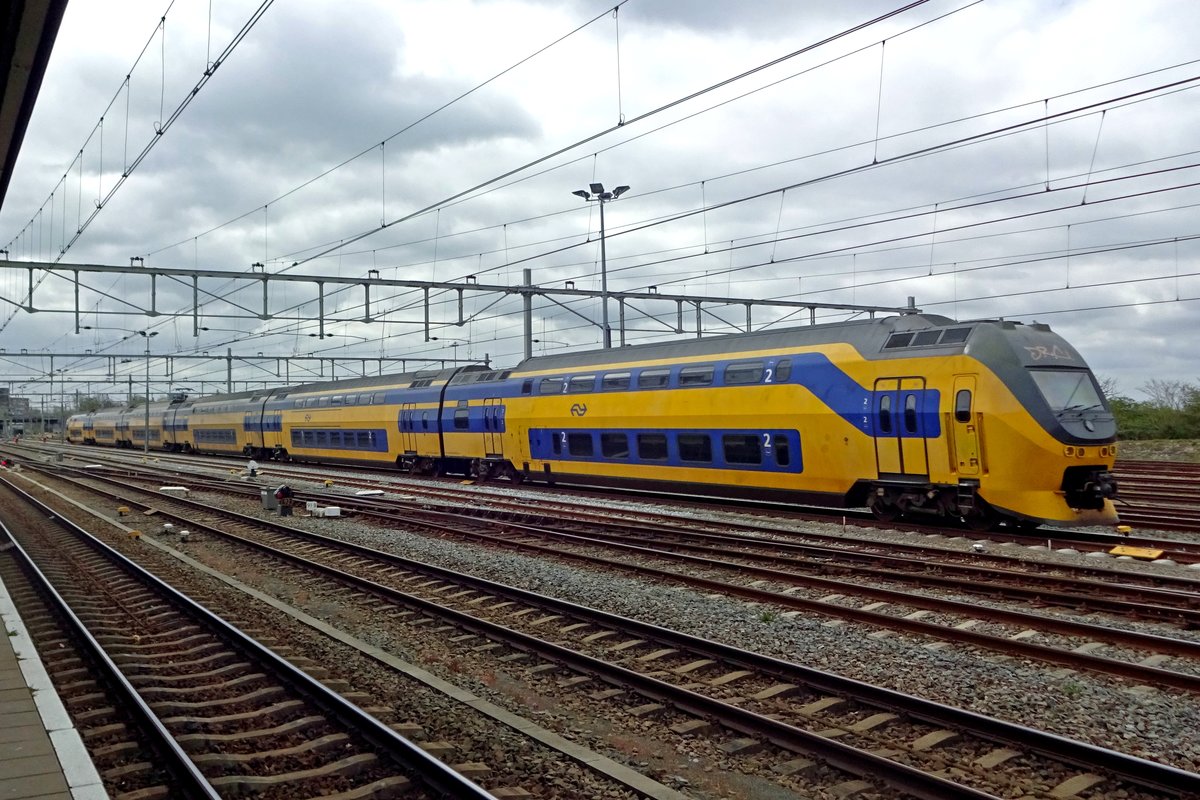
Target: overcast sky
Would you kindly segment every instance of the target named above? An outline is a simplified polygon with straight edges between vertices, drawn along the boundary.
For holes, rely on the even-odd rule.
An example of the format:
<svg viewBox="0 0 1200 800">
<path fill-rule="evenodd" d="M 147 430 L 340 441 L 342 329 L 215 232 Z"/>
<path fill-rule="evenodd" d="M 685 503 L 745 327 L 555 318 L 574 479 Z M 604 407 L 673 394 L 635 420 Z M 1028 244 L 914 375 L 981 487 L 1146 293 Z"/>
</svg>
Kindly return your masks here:
<svg viewBox="0 0 1200 800">
<path fill-rule="evenodd" d="M 900 5 L 857 1 L 820 9 L 790 0 L 733 3 L 627 0 L 614 17 L 611 2 L 289 0 L 271 5 L 161 137 L 155 134 L 258 9 L 258 2 L 213 0 L 190 0 L 168 2 L 76 3 L 66 13 L 0 219 L 0 239 L 14 260 L 126 265 L 247 271 L 257 261 L 270 273 L 456 281 L 518 285 L 525 267 L 542 286 L 600 289 L 597 207 L 570 194 L 595 182 L 632 188 L 605 208 L 609 288 L 731 297 L 917 307 L 960 319 L 998 317 L 1050 323 L 1126 395 L 1154 378 L 1200 382 L 1197 188 L 1200 178 L 1200 6 L 1188 1 L 928 2 L 852 32 Z M 271 320 L 229 318 L 261 307 L 261 287 L 236 282 L 203 284 L 230 302 L 203 298 L 202 337 L 192 337 L 192 319 L 106 314 L 150 305 L 148 278 L 83 276 L 81 334 L 70 314 L 19 313 L 2 303 L 0 348 L 116 354 L 118 386 L 143 364 L 118 364 L 145 344 L 120 338 L 150 325 L 154 353 L 315 354 L 423 359 L 484 358 L 504 368 L 521 360 L 520 298 L 464 292 L 465 325 L 457 326 L 458 294 L 433 294 L 431 341 L 425 341 L 420 293 L 376 289 L 371 296 L 376 323 L 328 322 L 333 339 L 315 339 L 316 286 L 300 282 L 271 289 Z M 599 300 L 539 299 L 534 304 L 534 353 L 599 346 Z M 651 301 L 626 308 L 626 342 L 675 337 L 675 304 Z M 170 383 L 211 391 L 225 378 L 225 364 L 172 362 Z M 745 324 L 741 305 L 705 308 L 704 334 L 728 333 Z M 160 311 L 191 311 L 191 286 L 159 280 L 155 302 Z M 326 314 L 337 320 L 362 317 L 362 292 L 327 291 Z M 104 360 L 55 360 L 72 378 L 105 385 L 111 364 Z M 34 293 L 37 307 L 72 308 L 73 287 L 51 276 Z M 805 324 L 808 314 L 756 308 L 753 327 Z M 0 275 L 0 295 L 16 301 L 27 291 L 25 274 Z M 3 363 L 12 378 L 51 369 L 41 360 Z M 152 150 L 98 212 L 128 164 L 153 140 Z M 273 366 L 236 368 L 237 381 L 275 377 Z M 167 364 L 153 361 L 155 392 L 167 389 Z M 58 252 L 93 211 L 96 215 L 64 254 Z M 694 311 L 688 310 L 682 336 L 696 336 Z M 307 377 L 299 361 L 281 377 Z"/>
</svg>

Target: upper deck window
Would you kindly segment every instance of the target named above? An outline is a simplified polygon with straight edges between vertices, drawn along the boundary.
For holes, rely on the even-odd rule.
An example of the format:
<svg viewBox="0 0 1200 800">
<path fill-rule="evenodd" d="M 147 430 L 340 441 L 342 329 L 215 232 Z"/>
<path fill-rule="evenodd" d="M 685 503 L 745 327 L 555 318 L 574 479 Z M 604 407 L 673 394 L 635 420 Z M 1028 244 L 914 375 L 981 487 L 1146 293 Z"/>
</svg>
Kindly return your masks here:
<svg viewBox="0 0 1200 800">
<path fill-rule="evenodd" d="M 754 384 L 762 381 L 764 366 L 762 362 L 741 362 L 727 365 L 724 370 L 723 378 L 726 385 Z"/>
<path fill-rule="evenodd" d="M 592 392 L 595 390 L 595 375 L 585 375 L 583 376 L 574 376 L 569 379 L 568 388 L 569 392 L 573 393 Z"/>
<path fill-rule="evenodd" d="M 670 370 L 666 368 L 659 369 L 650 369 L 642 370 L 638 377 L 638 388 L 642 389 L 659 388 L 667 386 L 669 381 Z"/>
</svg>

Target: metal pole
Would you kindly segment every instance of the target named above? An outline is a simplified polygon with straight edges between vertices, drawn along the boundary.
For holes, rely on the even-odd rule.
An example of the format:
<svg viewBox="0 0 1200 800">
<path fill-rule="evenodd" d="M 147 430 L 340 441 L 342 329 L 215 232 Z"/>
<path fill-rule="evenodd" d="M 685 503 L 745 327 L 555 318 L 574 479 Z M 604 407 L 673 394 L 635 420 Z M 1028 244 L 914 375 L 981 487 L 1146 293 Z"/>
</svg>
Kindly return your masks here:
<svg viewBox="0 0 1200 800">
<path fill-rule="evenodd" d="M 145 408 L 144 447 L 144 456 L 148 458 L 149 447 L 150 425 L 150 358 L 149 335 L 146 338 L 146 359 L 145 363 L 146 381 Z"/>
<path fill-rule="evenodd" d="M 612 348 L 611 332 L 608 314 L 608 299 L 605 240 L 605 230 L 604 207 L 605 201 L 601 195 L 598 199 L 600 210 L 600 228 L 602 301 L 603 348 L 608 349 Z"/>
</svg>

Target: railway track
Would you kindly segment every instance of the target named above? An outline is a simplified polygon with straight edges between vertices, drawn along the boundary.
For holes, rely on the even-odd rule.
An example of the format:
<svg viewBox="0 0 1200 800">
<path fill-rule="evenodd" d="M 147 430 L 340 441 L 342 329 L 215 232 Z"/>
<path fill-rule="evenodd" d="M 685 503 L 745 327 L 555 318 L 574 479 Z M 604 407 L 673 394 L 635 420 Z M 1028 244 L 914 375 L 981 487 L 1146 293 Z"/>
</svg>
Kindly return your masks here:
<svg viewBox="0 0 1200 800">
<path fill-rule="evenodd" d="M 44 520 L 17 533 L 3 526 L 3 567 L 5 584 L 19 586 L 20 609 L 56 684 L 103 764 L 100 769 L 111 791 L 151 796 L 221 797 L 251 792 L 267 798 L 327 795 L 360 796 L 377 792 L 399 797 L 423 798 L 444 795 L 478 798 L 493 796 L 237 628 L 175 590 L 5 480 L 6 502 L 22 501 L 43 514 Z"/>
<path fill-rule="evenodd" d="M 1167 576 L 1116 574 L 1109 570 L 1053 565 L 1054 573 L 1079 572 L 1079 577 L 1030 573 L 1025 563 L 1009 556 L 983 556 L 987 566 L 967 562 L 981 557 L 913 547 L 923 558 L 876 552 L 847 552 L 845 545 L 826 547 L 682 526 L 651 528 L 618 520 L 601 521 L 588 514 L 585 526 L 565 526 L 562 517 L 528 513 L 496 515 L 485 507 L 438 510 L 400 500 L 342 498 L 341 503 L 384 524 L 407 528 L 422 527 L 437 535 L 454 535 L 497 547 L 539 552 L 549 558 L 570 558 L 617 571 L 636 571 L 651 578 L 739 596 L 780 607 L 817 613 L 1158 685 L 1200 691 L 1199 642 L 1161 634 L 1140 633 L 1082 621 L 1076 616 L 1083 611 L 1136 620 L 1152 619 L 1185 627 L 1200 627 L 1200 599 L 1191 580 Z M 955 596 L 975 594 L 983 601 L 999 599 L 1026 604 L 1032 610 L 1021 612 L 931 595 L 931 586 Z M 876 608 L 866 610 L 837 604 L 851 587 L 855 597 L 869 596 Z M 147 505 L 160 511 L 167 505 L 203 510 L 203 503 L 154 499 Z M 1182 657 L 1183 673 L 1157 667 L 1163 656 Z M 1123 657 L 1106 657 L 1092 654 L 1098 647 L 1115 648 Z M 743 585 L 746 579 L 777 583 L 774 589 Z M 1039 642 L 1011 637 L 1042 631 Z M 194 518 L 180 510 L 173 513 L 182 525 Z M 943 616 L 939 623 L 922 619 L 931 611 Z M 996 629 L 991 633 L 973 628 L 984 621 Z M 673 571 L 651 566 L 662 561 L 677 567 Z M 207 488 L 218 491 L 242 488 L 219 484 Z M 1064 609 L 1068 615 L 1047 615 L 1050 608 Z M 723 572 L 721 581 L 701 576 Z M 104 478 L 114 486 L 124 485 L 118 479 Z M 803 586 L 809 597 L 793 594 Z"/>
<path fill-rule="evenodd" d="M 933 526 L 914 522 L 879 522 L 867 511 L 851 509 L 813 509 L 801 511 L 775 504 L 727 501 L 709 502 L 698 498 L 650 496 L 646 502 L 667 499 L 674 514 L 657 502 L 655 510 L 643 512 L 643 517 L 678 519 L 682 513 L 725 513 L 742 509 L 761 514 L 768 522 L 781 520 L 814 521 L 844 520 L 864 529 L 896 530 L 964 537 L 987 543 L 1006 542 L 1031 546 L 1067 546 L 1089 552 L 1107 552 L 1116 547 L 1129 547 L 1149 551 L 1163 551 L 1160 558 L 1182 563 L 1200 563 L 1200 544 L 1155 533 L 1144 534 L 1107 531 L 1045 528 L 1033 531 L 1020 531 L 1008 528 L 996 531 L 975 531 L 960 527 Z M 271 464 L 262 467 L 271 480 L 333 482 L 340 486 L 390 490 L 451 503 L 463 502 L 460 481 L 396 476 L 387 473 L 322 466 L 318 468 L 291 463 Z M 496 505 L 527 506 L 533 496 L 540 504 L 575 512 L 609 502 L 626 504 L 643 495 L 636 493 L 615 494 L 598 490 L 576 489 L 585 499 L 576 501 L 564 499 L 553 487 L 522 486 L 518 497 L 504 484 L 493 489 L 477 485 L 473 493 L 486 496 Z M 1139 506 L 1128 512 L 1129 521 L 1153 530 L 1200 531 L 1200 500 L 1188 507 L 1188 495 L 1183 495 L 1184 506 Z M 178 467 L 176 474 L 191 478 L 197 463 L 213 463 L 228 473 L 241 471 L 225 467 L 233 461 L 224 457 L 206 457 L 159 454 L 152 457 L 156 466 Z M 142 460 L 141 456 L 89 447 L 85 454 L 102 462 L 121 463 L 136 467 Z M 1182 524 L 1172 527 L 1171 520 L 1177 517 Z M 1197 526 L 1190 528 L 1190 519 L 1195 517 Z M 80 452 L 76 447 L 67 450 L 73 454 Z"/>
<path fill-rule="evenodd" d="M 567 667 L 578 676 L 560 675 L 559 682 L 574 685 L 578 678 L 618 685 L 618 694 L 638 692 L 647 715 L 670 710 L 719 721 L 726 729 L 771 742 L 797 754 L 818 755 L 831 767 L 883 778 L 892 787 L 921 796 L 942 797 L 1008 795 L 1010 776 L 996 784 L 995 768 L 1034 753 L 1060 766 L 1038 765 L 1039 774 L 1054 774 L 1057 789 L 1082 791 L 1101 782 L 1103 773 L 1079 772 L 1074 768 L 1116 770 L 1143 791 L 1183 790 L 1200 777 L 1169 768 L 1147 785 L 1149 762 L 1113 760 L 1111 753 L 1016 726 L 999 730 L 965 712 L 951 713 L 919 700 L 841 683 L 835 676 L 741 651 L 552 599 L 297 531 L 276 531 L 238 543 L 313 571 L 314 550 L 324 549 L 325 575 L 404 605 L 399 615 L 437 618 L 464 630 L 462 642 L 481 636 L 522 653 L 537 653 L 553 670 Z M 959 746 L 974 759 L 948 768 L 965 784 L 980 781 L 980 787 L 929 783 L 930 771 L 943 773 Z M 199 517 L 217 512 L 158 498 L 155 507 L 187 505 L 180 518 L 196 527 Z M 866 753 L 892 743 L 883 764 L 839 745 L 860 738 Z M 948 744 L 967 734 L 995 744 L 981 756 L 979 744 Z M 209 537 L 228 536 L 226 524 L 207 528 Z M 538 628 L 553 628 L 554 643 L 538 637 Z M 266 528 L 262 520 L 241 519 L 238 526 Z M 945 745 L 935 755 L 923 753 L 933 741 Z M 612 663 L 613 652 L 625 654 L 625 665 Z M 836 706 L 845 719 L 830 720 L 827 715 Z M 700 719 L 683 719 L 676 726 L 704 724 Z M 484 625 L 483 612 L 497 621 Z M 1018 751 L 998 745 L 1020 743 Z M 812 732 L 812 724 L 833 726 Z M 380 588 L 402 584 L 404 591 Z"/>
<path fill-rule="evenodd" d="M 1131 525 L 1190 532 L 1200 532 L 1200 465 L 1181 462 L 1118 461 L 1114 471 L 1121 486 L 1119 511 L 1123 522 Z"/>
</svg>

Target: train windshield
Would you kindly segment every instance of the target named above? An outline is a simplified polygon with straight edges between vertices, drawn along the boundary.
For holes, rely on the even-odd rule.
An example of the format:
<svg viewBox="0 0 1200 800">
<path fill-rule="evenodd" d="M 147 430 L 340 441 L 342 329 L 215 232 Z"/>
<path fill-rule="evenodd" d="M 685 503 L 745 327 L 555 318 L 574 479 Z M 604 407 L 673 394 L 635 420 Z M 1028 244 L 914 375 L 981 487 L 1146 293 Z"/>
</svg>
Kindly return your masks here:
<svg viewBox="0 0 1200 800">
<path fill-rule="evenodd" d="M 1031 373 L 1041 393 L 1055 414 L 1088 410 L 1104 410 L 1104 403 L 1090 373 L 1085 370 L 1033 370 Z"/>
</svg>

